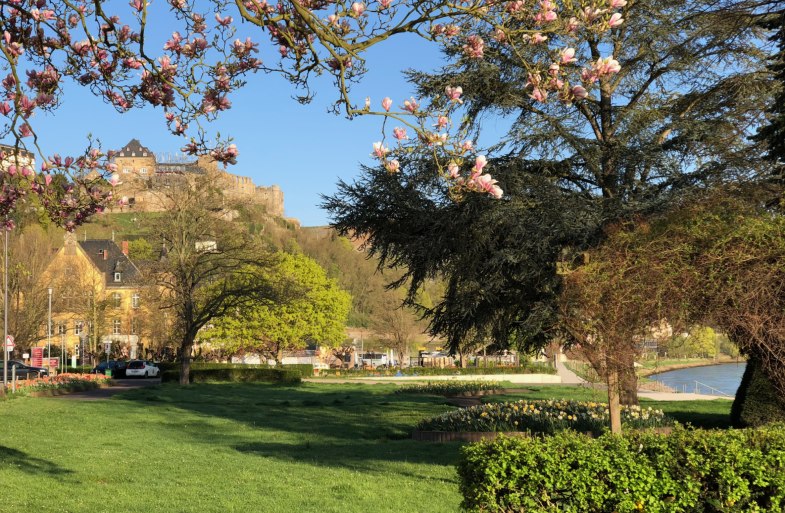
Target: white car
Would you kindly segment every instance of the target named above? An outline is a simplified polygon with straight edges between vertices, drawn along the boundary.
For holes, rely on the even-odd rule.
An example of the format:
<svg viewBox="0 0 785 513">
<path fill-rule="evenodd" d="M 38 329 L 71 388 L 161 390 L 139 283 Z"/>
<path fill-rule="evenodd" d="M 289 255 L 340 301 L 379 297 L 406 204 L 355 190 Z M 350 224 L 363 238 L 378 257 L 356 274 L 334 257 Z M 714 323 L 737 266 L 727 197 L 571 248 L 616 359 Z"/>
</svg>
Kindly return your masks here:
<svg viewBox="0 0 785 513">
<path fill-rule="evenodd" d="M 131 360 L 126 367 L 126 377 L 159 377 L 160 369 L 152 362 L 141 360 Z"/>
</svg>

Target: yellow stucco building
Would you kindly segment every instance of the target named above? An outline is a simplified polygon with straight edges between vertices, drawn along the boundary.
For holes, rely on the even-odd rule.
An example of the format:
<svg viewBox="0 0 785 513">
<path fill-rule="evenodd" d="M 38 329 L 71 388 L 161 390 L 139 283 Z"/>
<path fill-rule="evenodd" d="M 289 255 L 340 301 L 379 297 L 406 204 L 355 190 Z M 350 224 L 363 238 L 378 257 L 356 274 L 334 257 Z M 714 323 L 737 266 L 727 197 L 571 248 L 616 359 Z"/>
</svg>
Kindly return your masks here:
<svg viewBox="0 0 785 513">
<path fill-rule="evenodd" d="M 52 290 L 52 325 L 51 345 L 58 347 L 65 346 L 69 355 L 79 352 L 102 354 L 104 350 L 104 343 L 112 342 L 112 351 L 120 356 L 133 358 L 139 355 L 144 343 L 148 314 L 142 299 L 143 286 L 139 269 L 128 257 L 128 243 L 124 241 L 119 247 L 113 240 L 89 240 L 79 241 L 71 234 L 67 234 L 63 246 L 54 255 L 46 273 L 46 282 Z M 46 334 L 38 346 L 49 344 Z"/>
</svg>

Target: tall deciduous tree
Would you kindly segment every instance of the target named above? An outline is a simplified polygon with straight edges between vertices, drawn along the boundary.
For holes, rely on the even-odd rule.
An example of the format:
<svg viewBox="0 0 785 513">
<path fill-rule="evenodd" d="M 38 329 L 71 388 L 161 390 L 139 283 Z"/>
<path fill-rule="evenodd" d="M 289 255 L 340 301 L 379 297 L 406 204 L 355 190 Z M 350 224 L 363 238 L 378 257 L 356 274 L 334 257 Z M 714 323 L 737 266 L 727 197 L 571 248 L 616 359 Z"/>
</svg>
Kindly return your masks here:
<svg viewBox="0 0 785 513">
<path fill-rule="evenodd" d="M 324 270 L 313 259 L 301 254 L 282 254 L 278 264 L 270 271 L 269 280 L 278 297 L 279 301 L 251 302 L 215 320 L 214 327 L 205 335 L 228 352 L 247 351 L 257 351 L 281 364 L 284 351 L 305 348 L 310 342 L 328 348 L 340 346 L 346 339 L 344 329 L 351 302 L 349 294 L 339 288 L 334 280 L 328 278 Z"/>
<path fill-rule="evenodd" d="M 278 259 L 272 252 L 252 237 L 242 225 L 231 221 L 232 211 L 227 201 L 216 186 L 215 178 L 208 174 L 192 182 L 183 182 L 181 187 L 171 189 L 159 199 L 166 208 L 166 215 L 156 220 L 155 229 L 162 239 L 165 251 L 158 262 L 149 266 L 147 270 L 154 284 L 161 291 L 158 303 L 163 310 L 170 313 L 178 344 L 178 356 L 181 362 L 180 383 L 188 383 L 193 345 L 199 331 L 211 321 L 254 301 L 273 301 L 277 296 L 267 277 Z"/>
</svg>

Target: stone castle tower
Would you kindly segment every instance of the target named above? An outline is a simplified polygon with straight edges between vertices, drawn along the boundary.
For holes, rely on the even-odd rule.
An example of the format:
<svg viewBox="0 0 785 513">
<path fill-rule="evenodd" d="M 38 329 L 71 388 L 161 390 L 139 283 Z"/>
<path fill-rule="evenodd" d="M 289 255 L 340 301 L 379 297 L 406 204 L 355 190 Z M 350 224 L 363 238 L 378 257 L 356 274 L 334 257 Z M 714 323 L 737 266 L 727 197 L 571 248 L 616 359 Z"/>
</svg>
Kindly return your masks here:
<svg viewBox="0 0 785 513">
<path fill-rule="evenodd" d="M 183 157 L 168 158 L 158 157 L 137 139 L 133 139 L 116 153 L 114 160 L 120 181 L 117 192 L 125 201 L 127 209 L 146 212 L 162 211 L 156 191 L 166 187 L 175 187 L 184 180 L 188 180 L 205 173 L 214 173 L 219 177 L 225 195 L 264 206 L 271 216 L 284 217 L 284 199 L 282 190 L 276 185 L 270 187 L 256 186 L 251 178 L 228 173 L 209 157 L 200 157 L 194 160 Z"/>
</svg>

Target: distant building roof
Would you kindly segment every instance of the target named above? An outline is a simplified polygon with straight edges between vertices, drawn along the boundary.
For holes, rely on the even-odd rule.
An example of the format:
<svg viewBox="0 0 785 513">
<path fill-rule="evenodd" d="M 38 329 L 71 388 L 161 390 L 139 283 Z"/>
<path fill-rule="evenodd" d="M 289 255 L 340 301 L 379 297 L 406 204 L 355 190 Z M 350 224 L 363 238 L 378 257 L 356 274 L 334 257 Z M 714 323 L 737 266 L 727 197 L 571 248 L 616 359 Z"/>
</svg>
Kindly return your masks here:
<svg viewBox="0 0 785 513">
<path fill-rule="evenodd" d="M 134 138 L 121 149 L 117 154 L 117 156 L 124 157 L 131 157 L 154 156 L 154 154 L 147 148 L 142 145 L 139 140 Z"/>
<path fill-rule="evenodd" d="M 114 288 L 127 286 L 136 280 L 140 274 L 138 269 L 121 250 L 114 241 L 106 239 L 93 240 L 79 241 L 79 244 L 99 271 L 104 275 L 107 288 Z M 115 281 L 115 273 L 121 273 L 119 281 Z"/>
</svg>

